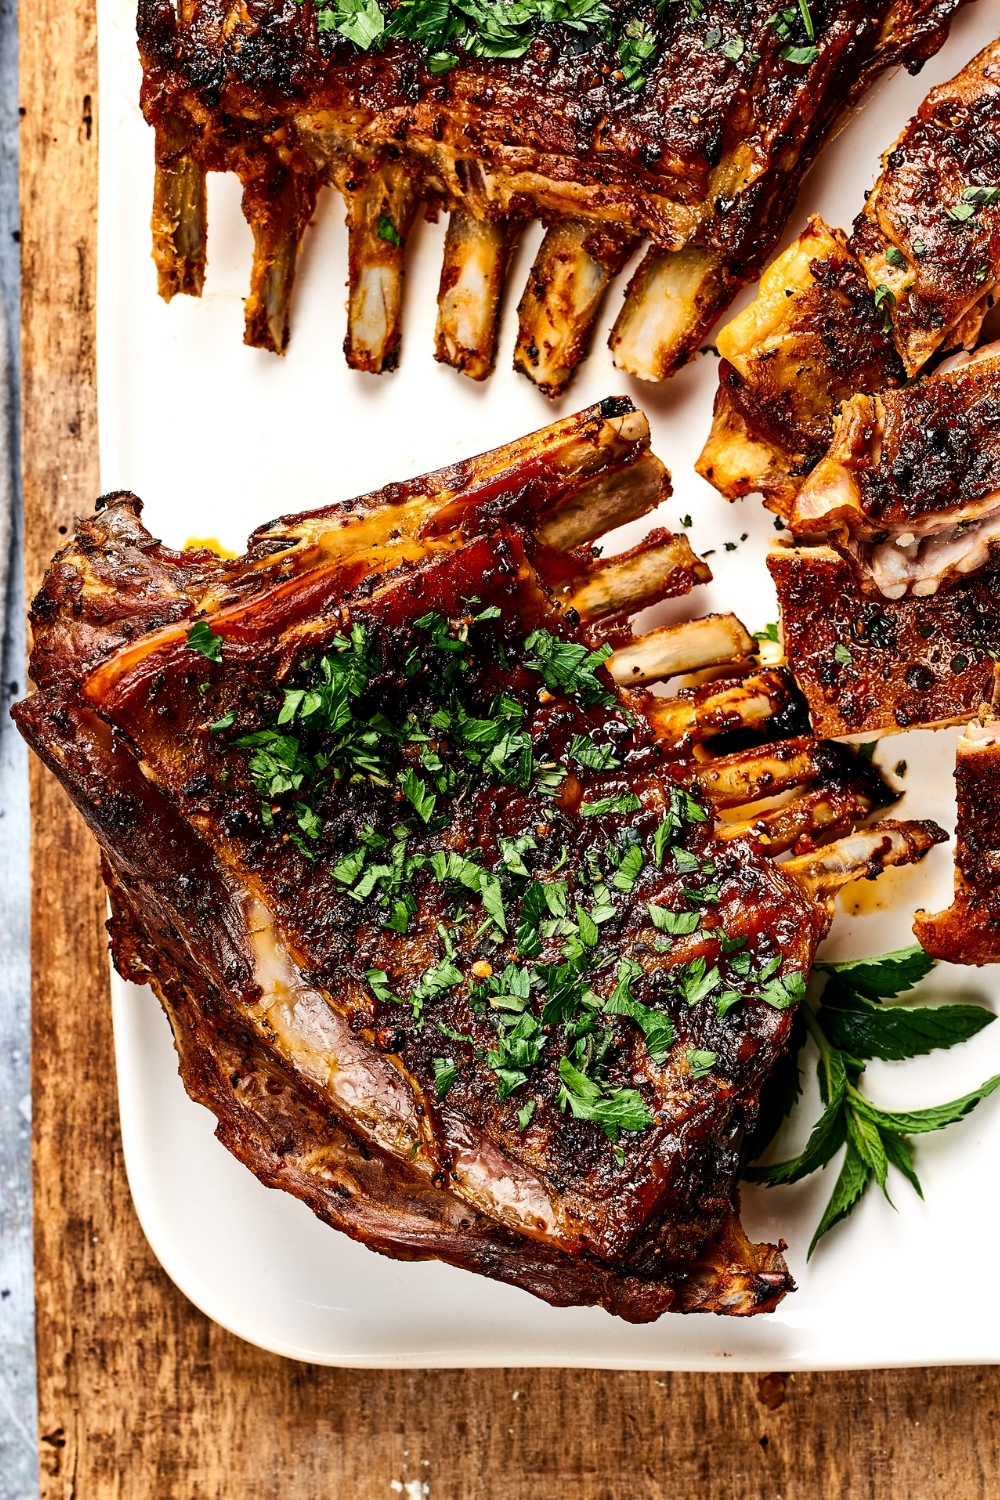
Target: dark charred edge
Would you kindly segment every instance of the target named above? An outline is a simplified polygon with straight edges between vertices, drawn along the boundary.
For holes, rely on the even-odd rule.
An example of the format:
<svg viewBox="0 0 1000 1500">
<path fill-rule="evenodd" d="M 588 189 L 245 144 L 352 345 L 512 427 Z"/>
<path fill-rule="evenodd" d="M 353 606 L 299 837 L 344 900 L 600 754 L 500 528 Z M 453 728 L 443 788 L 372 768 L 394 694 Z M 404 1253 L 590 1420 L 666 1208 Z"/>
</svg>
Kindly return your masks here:
<svg viewBox="0 0 1000 1500">
<path fill-rule="evenodd" d="M 935 959 L 966 965 L 1000 962 L 1000 742 L 967 748 L 960 739 L 955 771 L 957 806 L 955 861 L 955 896 L 950 908 L 935 914 L 918 911 L 913 928 L 919 942 Z"/>
</svg>

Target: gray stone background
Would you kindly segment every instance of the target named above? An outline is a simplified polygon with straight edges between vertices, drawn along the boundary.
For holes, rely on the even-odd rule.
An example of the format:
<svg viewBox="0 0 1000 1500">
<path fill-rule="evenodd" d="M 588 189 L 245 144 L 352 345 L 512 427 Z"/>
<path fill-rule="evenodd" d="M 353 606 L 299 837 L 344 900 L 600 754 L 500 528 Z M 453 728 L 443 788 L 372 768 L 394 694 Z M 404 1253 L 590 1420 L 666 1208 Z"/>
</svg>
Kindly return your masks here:
<svg viewBox="0 0 1000 1500">
<path fill-rule="evenodd" d="M 0 603 L 4 624 L 0 694 L 0 1500 L 34 1500 L 38 1492 L 36 1465 L 29 1138 L 30 1108 L 29 1076 L 28 827 L 26 750 L 8 715 L 9 704 L 24 693 L 24 610 L 20 546 L 20 490 L 18 474 L 18 347 L 19 277 L 17 0 L 0 0 L 0 294 L 5 326 L 0 328 L 0 597 L 7 577 L 6 608 Z"/>
</svg>

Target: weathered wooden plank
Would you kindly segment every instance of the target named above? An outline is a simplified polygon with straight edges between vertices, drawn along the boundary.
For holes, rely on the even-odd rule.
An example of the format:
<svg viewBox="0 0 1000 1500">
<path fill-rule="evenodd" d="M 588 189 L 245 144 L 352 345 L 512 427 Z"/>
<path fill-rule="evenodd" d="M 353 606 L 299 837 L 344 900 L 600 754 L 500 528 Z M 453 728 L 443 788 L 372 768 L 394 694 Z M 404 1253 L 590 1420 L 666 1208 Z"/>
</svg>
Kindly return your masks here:
<svg viewBox="0 0 1000 1500">
<path fill-rule="evenodd" d="M 34 1144 L 41 1472 L 43 1500 L 316 1500 L 320 1496 L 463 1500 L 758 1500 L 816 1500 L 828 1496 L 968 1500 L 995 1495 L 999 1485 L 1000 1375 L 977 1369 L 780 1377 L 619 1374 L 591 1372 L 341 1372 L 298 1365 L 263 1354 L 211 1325 L 168 1283 L 145 1244 L 128 1196 L 118 1131 L 109 1015 L 103 899 L 93 844 L 52 778 L 33 768 Z M 96 171 L 96 57 L 93 0 L 21 0 L 24 455 L 28 582 L 31 589 L 77 513 L 88 508 L 98 489 L 94 349 Z M 954 1295 L 964 1317 L 973 1298 L 943 1281 L 927 1295 Z"/>
</svg>

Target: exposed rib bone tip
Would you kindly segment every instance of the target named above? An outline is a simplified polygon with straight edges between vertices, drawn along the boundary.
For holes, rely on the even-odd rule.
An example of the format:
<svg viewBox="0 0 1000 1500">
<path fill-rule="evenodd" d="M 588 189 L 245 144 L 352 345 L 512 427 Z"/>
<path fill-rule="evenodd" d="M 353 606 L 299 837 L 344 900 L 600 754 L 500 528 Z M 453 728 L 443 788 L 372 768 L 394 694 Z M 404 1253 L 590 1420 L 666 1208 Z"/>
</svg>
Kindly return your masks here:
<svg viewBox="0 0 1000 1500">
<path fill-rule="evenodd" d="M 156 166 L 151 224 L 153 241 L 152 255 L 157 269 L 159 295 L 168 302 L 177 293 L 200 297 L 203 290 L 206 262 L 207 218 L 204 170 L 190 157 L 184 154 L 167 165 Z"/>
<path fill-rule="evenodd" d="M 744 659 L 754 652 L 754 641 L 734 614 L 720 614 L 657 629 L 635 640 L 612 654 L 607 664 L 616 682 L 622 685 L 638 685 L 689 673 L 727 662 Z"/>
<path fill-rule="evenodd" d="M 885 820 L 827 846 L 820 851 L 791 859 L 783 867 L 786 873 L 799 881 L 815 900 L 830 900 L 842 886 L 855 879 L 876 877 L 888 866 L 909 864 L 919 860 L 936 844 L 946 840 L 947 835 L 930 820 L 904 821 Z"/>
<path fill-rule="evenodd" d="M 603 295 L 612 277 L 621 269 L 637 239 L 633 234 L 599 222 L 571 218 L 558 220 L 548 228 L 535 259 L 519 306 L 519 333 L 514 355 L 514 367 L 534 382 L 544 394 L 554 398 L 566 388 L 578 363 L 586 356 Z"/>
<path fill-rule="evenodd" d="M 670 697 L 657 697 L 650 700 L 646 712 L 657 738 L 664 742 L 676 744 L 685 738 L 696 743 L 717 734 L 740 728 L 760 728 L 787 706 L 791 696 L 791 682 L 785 673 L 769 671 L 748 676 L 735 681 L 714 682 Z"/>
<path fill-rule="evenodd" d="M 662 381 L 680 369 L 699 347 L 740 282 L 718 259 L 714 252 L 698 246 L 689 245 L 673 252 L 651 247 L 629 283 L 623 305 L 609 337 L 616 367 L 640 379 Z"/>
<path fill-rule="evenodd" d="M 349 367 L 368 373 L 383 373 L 396 368 L 399 351 L 405 248 L 419 204 L 420 182 L 401 159 L 391 159 L 374 168 L 358 162 L 351 178 L 344 184 L 349 244 L 348 330 L 344 347 Z"/>
<path fill-rule="evenodd" d="M 438 298 L 435 358 L 477 381 L 485 380 L 493 370 L 504 283 L 511 253 L 521 229 L 521 220 L 513 219 L 495 223 L 456 208 L 449 217 Z"/>
<path fill-rule="evenodd" d="M 666 598 L 686 594 L 697 584 L 711 581 L 711 570 L 693 553 L 686 535 L 674 536 L 662 530 L 654 530 L 634 549 L 595 564 L 567 582 L 557 594 L 556 601 L 564 611 L 574 610 L 583 622 L 636 611 Z"/>
</svg>

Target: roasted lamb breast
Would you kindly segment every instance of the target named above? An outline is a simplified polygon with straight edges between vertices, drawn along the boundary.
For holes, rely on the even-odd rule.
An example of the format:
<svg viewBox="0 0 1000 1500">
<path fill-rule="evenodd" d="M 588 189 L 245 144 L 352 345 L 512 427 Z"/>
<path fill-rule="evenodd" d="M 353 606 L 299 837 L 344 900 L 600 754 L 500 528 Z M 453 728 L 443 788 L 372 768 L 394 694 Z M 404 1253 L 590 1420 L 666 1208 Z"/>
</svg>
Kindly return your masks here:
<svg viewBox="0 0 1000 1500">
<path fill-rule="evenodd" d="M 653 243 L 631 281 L 610 340 L 619 368 L 648 379 L 664 379 L 689 357 L 740 286 L 754 277 L 781 234 L 804 172 L 839 118 L 883 70 L 903 63 L 914 70 L 941 45 L 960 0 L 813 0 L 777 10 L 759 0 L 697 0 L 654 7 L 592 0 L 526 0 L 508 5 L 477 0 L 403 0 L 382 9 L 377 0 L 240 0 L 196 0 L 177 9 L 169 0 L 139 0 L 143 112 L 157 134 L 153 242 L 161 295 L 201 294 L 206 260 L 205 172 L 236 171 L 255 244 L 245 341 L 283 353 L 297 252 L 323 183 L 344 195 L 349 234 L 348 364 L 379 373 L 397 364 L 406 241 L 419 211 L 450 213 L 440 288 L 436 357 L 480 380 L 493 368 L 498 315 L 509 254 L 525 220 L 541 216 L 548 228 L 522 297 L 515 365 L 550 395 L 562 390 L 587 349 L 603 293 L 642 239 Z"/>
<path fill-rule="evenodd" d="M 846 880 L 919 857 L 944 835 L 933 824 L 887 822 L 851 831 L 890 797 L 877 775 L 846 750 L 799 733 L 801 708 L 785 674 L 761 668 L 739 621 L 719 615 L 631 638 L 625 620 L 638 603 L 692 587 L 708 570 L 666 534 L 602 564 L 581 544 L 669 492 L 642 415 L 614 400 L 504 449 L 388 490 L 261 528 L 240 560 L 166 549 L 143 528 L 134 496 L 108 496 L 54 562 L 33 607 L 35 694 L 14 710 L 19 727 L 88 820 L 102 848 L 114 959 L 123 975 L 153 985 L 171 1019 L 185 1086 L 217 1115 L 221 1140 L 265 1182 L 298 1195 L 329 1223 L 389 1256 L 439 1258 L 518 1285 L 555 1304 L 595 1303 L 636 1322 L 673 1310 L 744 1314 L 771 1309 L 792 1285 L 778 1247 L 751 1245 L 738 1223 L 740 1153 L 770 1067 L 781 1053 L 836 891 Z M 716 675 L 671 700 L 624 686 L 709 667 Z M 748 735 L 744 749 L 713 755 L 713 738 Z"/>
</svg>

